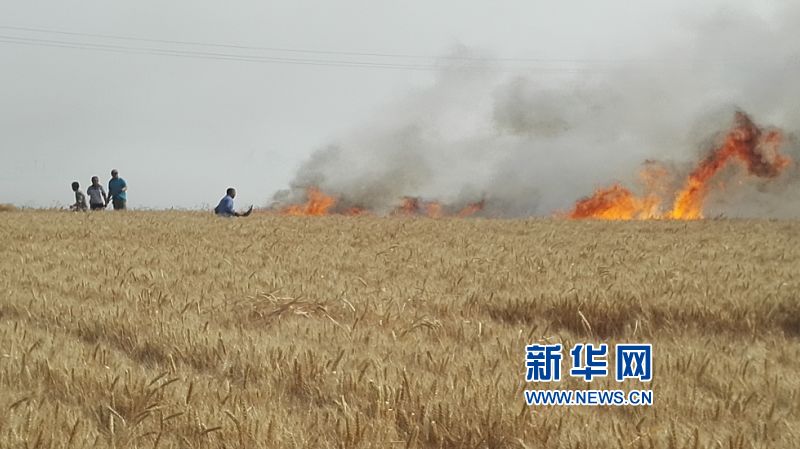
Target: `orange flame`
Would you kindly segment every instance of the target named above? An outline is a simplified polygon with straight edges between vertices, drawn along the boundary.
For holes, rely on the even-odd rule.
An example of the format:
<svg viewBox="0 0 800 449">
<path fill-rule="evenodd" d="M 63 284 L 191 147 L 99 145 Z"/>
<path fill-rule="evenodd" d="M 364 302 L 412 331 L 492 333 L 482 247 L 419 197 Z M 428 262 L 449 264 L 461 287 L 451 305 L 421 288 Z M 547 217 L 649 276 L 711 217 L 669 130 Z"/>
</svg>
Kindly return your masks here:
<svg viewBox="0 0 800 449">
<path fill-rule="evenodd" d="M 716 174 L 734 160 L 744 165 L 748 174 L 762 178 L 775 178 L 792 162 L 790 158 L 779 153 L 779 148 L 782 142 L 782 135 L 778 130 L 762 131 L 744 112 L 736 112 L 733 128 L 726 135 L 722 143 L 706 156 L 689 174 L 681 189 L 677 192 L 671 209 L 665 213 L 659 210 L 664 194 L 664 180 L 670 175 L 666 168 L 650 164 L 641 175 L 649 193 L 641 199 L 626 188 L 618 184 L 597 191 L 590 197 L 579 200 L 568 216 L 575 219 L 588 218 L 624 220 L 658 218 L 685 219 L 703 219 L 703 208 L 705 200 L 713 186 L 711 182 Z"/>
<path fill-rule="evenodd" d="M 619 184 L 615 184 L 610 187 L 598 190 L 593 196 L 578 201 L 568 216 L 573 219 L 592 218 L 615 220 L 627 220 L 653 218 L 656 214 L 656 210 L 660 202 L 656 196 L 649 196 L 642 199 L 637 197 L 629 190 Z"/>
<path fill-rule="evenodd" d="M 296 216 L 319 216 L 328 215 L 330 210 L 336 205 L 336 198 L 325 194 L 319 189 L 315 187 L 309 187 L 306 192 L 307 194 L 307 199 L 306 203 L 297 205 L 290 205 L 281 210 L 281 214 Z"/>
<path fill-rule="evenodd" d="M 321 216 L 335 214 L 351 216 L 373 215 L 371 211 L 359 206 L 346 207 L 339 204 L 337 197 L 325 193 L 317 187 L 309 187 L 306 191 L 306 203 L 288 205 L 278 210 L 281 215 L 302 216 Z M 395 208 L 391 214 L 397 216 L 422 216 L 432 218 L 439 218 L 449 215 L 445 212 L 446 206 L 436 201 L 424 201 L 420 198 L 407 196 L 402 198 L 400 205 Z M 474 214 L 483 209 L 484 200 L 469 204 L 453 215 L 459 217 L 466 217 Z"/>
<path fill-rule="evenodd" d="M 441 203 L 436 202 L 432 202 L 427 204 L 425 208 L 427 216 L 431 218 L 441 218 L 443 214 L 442 207 Z"/>
<path fill-rule="evenodd" d="M 471 216 L 483 210 L 485 206 L 485 199 L 477 202 L 469 204 L 460 210 L 456 215 L 461 218 Z"/>
<path fill-rule="evenodd" d="M 413 197 L 403 197 L 401 203 L 395 210 L 393 214 L 396 215 L 410 216 L 417 215 L 420 211 L 420 203 L 419 198 Z"/>
<path fill-rule="evenodd" d="M 704 201 L 709 191 L 709 180 L 726 165 L 731 158 L 735 158 L 744 164 L 749 174 L 764 178 L 773 178 L 779 175 L 783 169 L 791 163 L 789 158 L 778 153 L 778 149 L 782 141 L 782 135 L 777 131 L 770 131 L 764 134 L 745 113 L 737 112 L 735 120 L 735 126 L 727 135 L 722 145 L 717 148 L 709 155 L 691 172 L 684 187 L 678 194 L 672 210 L 669 216 L 676 219 L 693 219 L 702 218 L 702 210 Z"/>
</svg>

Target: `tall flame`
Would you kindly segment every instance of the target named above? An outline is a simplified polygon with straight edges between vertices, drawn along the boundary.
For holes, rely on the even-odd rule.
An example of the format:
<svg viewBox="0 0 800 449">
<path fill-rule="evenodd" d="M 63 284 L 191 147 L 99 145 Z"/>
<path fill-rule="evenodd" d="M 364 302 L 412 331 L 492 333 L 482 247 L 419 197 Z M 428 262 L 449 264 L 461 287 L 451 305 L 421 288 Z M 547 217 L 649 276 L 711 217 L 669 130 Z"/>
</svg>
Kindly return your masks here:
<svg viewBox="0 0 800 449">
<path fill-rule="evenodd" d="M 629 220 L 634 219 L 662 218 L 681 219 L 703 219 L 703 209 L 705 201 L 712 187 L 711 179 L 732 161 L 736 161 L 742 164 L 750 175 L 762 178 L 773 178 L 779 176 L 787 166 L 791 165 L 791 159 L 778 152 L 782 142 L 782 134 L 776 130 L 763 131 L 744 112 L 736 112 L 733 128 L 726 134 L 721 144 L 713 149 L 689 174 L 682 187 L 675 195 L 671 209 L 665 212 L 659 209 L 665 194 L 662 187 L 656 187 L 670 174 L 663 167 L 650 165 L 642 174 L 649 192 L 643 197 L 638 197 L 628 189 L 618 184 L 598 190 L 591 196 L 578 201 L 568 216 L 575 219 L 586 218 Z"/>
<path fill-rule="evenodd" d="M 779 175 L 783 169 L 790 164 L 790 159 L 777 152 L 783 139 L 779 131 L 772 130 L 765 133 L 755 125 L 753 121 L 745 114 L 738 111 L 735 118 L 735 126 L 726 136 L 723 143 L 704 159 L 700 163 L 690 174 L 683 189 L 678 193 L 672 210 L 669 216 L 676 219 L 693 219 L 702 218 L 702 210 L 704 201 L 709 191 L 709 180 L 726 165 L 729 160 L 734 158 L 744 164 L 749 174 L 764 178 L 773 178 Z"/>
</svg>

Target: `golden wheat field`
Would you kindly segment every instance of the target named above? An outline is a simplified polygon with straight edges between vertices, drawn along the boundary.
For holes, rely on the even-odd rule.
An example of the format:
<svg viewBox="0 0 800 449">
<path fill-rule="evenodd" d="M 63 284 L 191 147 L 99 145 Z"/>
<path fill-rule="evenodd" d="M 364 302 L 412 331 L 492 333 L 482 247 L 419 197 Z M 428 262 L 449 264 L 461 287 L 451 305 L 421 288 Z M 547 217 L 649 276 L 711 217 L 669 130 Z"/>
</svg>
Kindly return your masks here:
<svg viewBox="0 0 800 449">
<path fill-rule="evenodd" d="M 538 220 L 433 219 L 253 216 L 243 219 L 218 219 L 205 213 L 177 212 L 76 213 L 26 210 L 0 213 L 0 448 L 797 448 L 800 444 L 800 222 L 756 220 L 613 222 Z M 653 407 L 527 406 L 522 391 L 537 387 L 525 381 L 525 345 L 540 342 L 644 342 L 653 344 Z M 567 376 L 556 388 L 587 389 L 585 381 Z M 590 388 L 620 388 L 611 376 L 593 381 Z"/>
</svg>

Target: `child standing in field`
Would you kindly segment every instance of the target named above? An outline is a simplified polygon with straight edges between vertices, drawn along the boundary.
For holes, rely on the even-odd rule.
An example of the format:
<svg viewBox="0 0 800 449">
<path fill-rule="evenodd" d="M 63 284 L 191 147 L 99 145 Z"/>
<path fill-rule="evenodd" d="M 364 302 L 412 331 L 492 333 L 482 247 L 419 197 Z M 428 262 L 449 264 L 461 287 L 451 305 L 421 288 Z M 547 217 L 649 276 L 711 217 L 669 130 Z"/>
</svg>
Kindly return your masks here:
<svg viewBox="0 0 800 449">
<path fill-rule="evenodd" d="M 72 183 L 72 189 L 75 193 L 75 203 L 69 207 L 70 209 L 76 211 L 85 211 L 88 209 L 84 193 L 80 190 L 79 183 L 76 181 Z"/>
<path fill-rule="evenodd" d="M 106 208 L 108 203 L 108 196 L 103 186 L 99 183 L 99 179 L 96 175 L 91 178 L 92 185 L 86 190 L 89 197 L 90 210 L 102 210 Z"/>
</svg>

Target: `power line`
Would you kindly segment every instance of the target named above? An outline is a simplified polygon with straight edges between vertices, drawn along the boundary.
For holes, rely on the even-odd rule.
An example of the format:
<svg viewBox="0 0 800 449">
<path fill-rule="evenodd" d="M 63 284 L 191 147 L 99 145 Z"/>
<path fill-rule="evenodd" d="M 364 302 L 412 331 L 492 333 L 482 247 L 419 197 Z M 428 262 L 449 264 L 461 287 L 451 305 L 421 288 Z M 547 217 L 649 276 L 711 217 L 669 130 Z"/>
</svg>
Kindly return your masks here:
<svg viewBox="0 0 800 449">
<path fill-rule="evenodd" d="M 220 53 L 185 51 L 144 47 L 139 47 L 64 41 L 41 39 L 22 38 L 17 36 L 0 35 L 0 42 L 4 43 L 30 46 L 64 48 L 98 51 L 114 53 L 141 54 L 190 58 L 248 62 L 275 63 L 328 66 L 391 68 L 419 70 L 434 70 L 435 66 L 417 65 L 408 65 L 374 63 L 355 61 L 316 60 L 308 59 L 265 57 Z"/>
<path fill-rule="evenodd" d="M 76 32 L 36 27 L 0 25 L 0 29 L 22 32 L 97 39 L 158 44 L 148 46 L 43 38 L 14 35 L 0 35 L 0 43 L 28 46 L 64 48 L 115 53 L 140 54 L 226 61 L 322 66 L 434 71 L 449 67 L 461 70 L 502 71 L 533 71 L 547 73 L 576 73 L 610 69 L 627 64 L 665 65 L 673 69 L 680 64 L 704 63 L 726 64 L 747 62 L 726 60 L 714 61 L 709 60 L 623 59 L 565 59 L 531 58 L 499 58 L 451 55 L 438 57 L 396 53 L 318 50 L 255 46 L 237 44 L 158 39 L 107 34 Z M 252 53 L 235 53 L 220 51 L 219 49 L 247 51 Z M 283 53 L 283 55 L 254 54 L 251 52 L 264 52 Z M 509 63 L 527 63 L 527 65 L 504 66 Z M 174 46 L 199 47 L 194 50 Z M 604 63 L 611 67 L 598 67 Z"/>
<path fill-rule="evenodd" d="M 141 54 L 215 60 L 266 63 L 344 67 L 420 70 L 432 71 L 443 69 L 442 65 L 434 62 L 425 64 L 421 63 L 416 64 L 359 60 L 337 59 L 298 58 L 217 52 L 123 45 L 24 37 L 12 35 L 0 35 L 0 43 L 30 46 L 64 48 L 98 51 L 114 53 Z M 529 67 L 528 69 L 537 71 L 563 73 L 572 73 L 581 71 L 581 69 L 552 67 Z M 486 70 L 499 70 L 500 68 L 474 63 L 454 66 L 459 69 Z"/>
<path fill-rule="evenodd" d="M 454 60 L 484 62 L 526 62 L 549 63 L 606 63 L 625 62 L 621 61 L 595 59 L 565 59 L 543 58 L 513 58 L 491 57 L 463 56 L 454 55 L 432 56 L 397 53 L 377 52 L 338 51 L 302 49 L 279 47 L 254 46 L 239 44 L 202 42 L 194 41 L 146 38 L 108 34 L 76 32 L 43 28 L 0 25 L 0 29 L 71 36 L 109 39 L 179 45 L 213 47 L 246 50 L 266 51 L 290 53 L 302 53 L 320 55 L 354 56 L 369 57 L 439 60 Z"/>
</svg>

